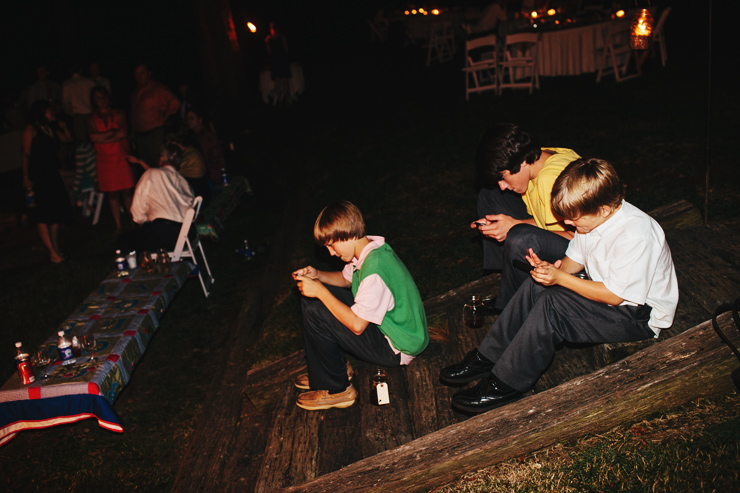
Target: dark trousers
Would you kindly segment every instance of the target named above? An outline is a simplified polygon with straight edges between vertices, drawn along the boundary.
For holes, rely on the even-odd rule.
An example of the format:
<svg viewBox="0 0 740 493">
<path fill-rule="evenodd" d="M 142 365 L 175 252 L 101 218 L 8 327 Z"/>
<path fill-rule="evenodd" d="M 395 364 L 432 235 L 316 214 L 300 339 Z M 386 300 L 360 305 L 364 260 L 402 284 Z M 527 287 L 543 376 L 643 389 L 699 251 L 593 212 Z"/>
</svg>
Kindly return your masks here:
<svg viewBox="0 0 740 493">
<path fill-rule="evenodd" d="M 545 287 L 530 280 L 525 281 L 484 338 L 478 349 L 486 357 L 495 363 L 492 373 L 503 382 L 517 390 L 524 392 L 531 388 L 552 360 L 557 345 L 563 342 L 584 343 L 626 342 L 648 339 L 656 335 L 648 326 L 651 309 L 649 305 L 633 306 L 612 306 L 589 300 L 568 289 L 559 286 Z"/>
<path fill-rule="evenodd" d="M 145 251 L 152 253 L 156 253 L 160 248 L 164 248 L 168 251 L 174 250 L 182 227 L 182 223 L 160 218 L 149 222 L 145 222 L 136 228 L 120 235 L 116 242 L 116 248 L 125 253 L 132 251 L 140 252 Z M 191 234 L 195 231 L 191 226 Z"/>
<path fill-rule="evenodd" d="M 529 273 L 513 267 L 512 260 L 516 259 L 524 261 L 530 247 L 543 260 L 552 263 L 564 257 L 569 241 L 561 236 L 549 231 L 527 224 L 520 224 L 510 229 L 504 242 L 498 242 L 489 238 L 483 238 L 484 264 L 484 269 L 501 270 L 502 277 L 495 305 L 496 308 L 503 309 L 514 295 L 524 281 L 530 277 Z M 512 192 L 492 189 L 481 189 L 478 198 L 478 212 L 480 217 L 489 214 L 505 214 L 517 219 L 530 219 L 533 217 L 527 213 L 525 205 L 520 195 Z"/>
<path fill-rule="evenodd" d="M 391 367 L 400 365 L 400 355 L 394 353 L 384 336 L 376 325 L 370 323 L 361 335 L 356 335 L 334 317 L 319 299 L 302 297 L 302 311 L 304 330 L 304 341 L 308 370 L 309 381 L 313 389 L 324 390 L 334 393 L 345 390 L 349 384 L 346 372 L 346 362 L 344 354 L 346 352 L 361 360 L 382 366 Z M 351 290 L 327 285 L 330 292 L 339 300 L 349 307 L 355 302 Z"/>
</svg>

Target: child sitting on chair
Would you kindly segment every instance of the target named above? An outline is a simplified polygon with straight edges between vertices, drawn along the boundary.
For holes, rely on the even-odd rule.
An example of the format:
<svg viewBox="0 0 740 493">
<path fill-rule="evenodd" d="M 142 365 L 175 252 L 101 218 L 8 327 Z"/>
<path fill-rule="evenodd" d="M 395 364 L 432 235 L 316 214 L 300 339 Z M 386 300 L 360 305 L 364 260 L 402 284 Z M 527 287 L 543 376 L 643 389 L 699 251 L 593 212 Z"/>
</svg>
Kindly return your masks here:
<svg viewBox="0 0 740 493">
<path fill-rule="evenodd" d="M 515 400 L 532 387 L 553 358 L 556 346 L 564 341 L 576 343 L 600 343 L 636 341 L 658 336 L 661 330 L 672 326 L 679 295 L 674 265 L 663 231 L 656 221 L 624 200 L 623 188 L 613 167 L 605 161 L 597 159 L 579 159 L 568 165 L 556 180 L 552 192 L 552 210 L 577 230 L 562 259 L 551 264 L 542 260 L 530 249 L 526 259 L 533 268 L 531 276 L 518 290 L 478 347 L 469 353 L 462 362 L 443 369 L 439 377 L 444 383 L 456 385 L 482 378 L 476 386 L 457 392 L 451 401 L 454 408 L 465 412 L 480 413 Z M 582 279 L 573 275 L 585 269 L 590 279 Z"/>
<path fill-rule="evenodd" d="M 303 296 L 302 303 L 305 351 L 309 373 L 298 376 L 295 385 L 300 389 L 311 390 L 298 395 L 297 406 L 309 410 L 350 407 L 354 402 L 358 393 L 349 381 L 352 371 L 345 359 L 345 351 L 361 360 L 388 367 L 408 364 L 427 347 L 429 341 L 425 312 L 419 292 L 408 270 L 381 236 L 366 236 L 364 220 L 358 208 L 350 202 L 342 201 L 327 206 L 319 215 L 314 226 L 314 237 L 319 244 L 326 247 L 332 256 L 337 256 L 347 264 L 342 271 L 326 272 L 307 266 L 292 273 Z"/>
</svg>

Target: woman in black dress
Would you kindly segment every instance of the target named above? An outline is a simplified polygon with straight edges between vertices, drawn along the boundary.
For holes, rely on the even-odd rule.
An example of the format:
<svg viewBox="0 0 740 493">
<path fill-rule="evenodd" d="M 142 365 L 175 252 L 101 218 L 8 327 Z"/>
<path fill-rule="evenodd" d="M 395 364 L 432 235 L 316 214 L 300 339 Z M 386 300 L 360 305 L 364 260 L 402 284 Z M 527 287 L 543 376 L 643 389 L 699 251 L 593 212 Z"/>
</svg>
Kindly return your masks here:
<svg viewBox="0 0 740 493">
<path fill-rule="evenodd" d="M 30 122 L 22 133 L 22 158 L 23 186 L 25 190 L 33 192 L 33 201 L 27 209 L 29 221 L 35 223 L 42 241 L 49 253 L 50 259 L 53 263 L 63 262 L 64 257 L 59 248 L 58 239 L 59 224 L 70 222 L 75 218 L 71 202 L 60 174 L 60 166 L 58 155 L 61 142 L 71 142 L 73 138 L 65 123 L 56 120 L 56 111 L 48 101 L 40 100 L 32 104 L 29 110 Z"/>
</svg>

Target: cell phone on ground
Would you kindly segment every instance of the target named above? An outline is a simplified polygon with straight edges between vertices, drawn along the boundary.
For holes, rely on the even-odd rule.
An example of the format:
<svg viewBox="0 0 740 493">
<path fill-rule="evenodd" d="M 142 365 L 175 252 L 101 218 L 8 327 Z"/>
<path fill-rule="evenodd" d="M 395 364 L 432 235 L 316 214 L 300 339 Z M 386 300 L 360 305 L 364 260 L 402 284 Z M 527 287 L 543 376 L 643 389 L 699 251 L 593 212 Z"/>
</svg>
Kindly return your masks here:
<svg viewBox="0 0 740 493">
<path fill-rule="evenodd" d="M 535 267 L 528 263 L 518 259 L 513 259 L 512 262 L 513 266 L 523 271 L 528 272 L 529 272 L 535 268 Z"/>
</svg>

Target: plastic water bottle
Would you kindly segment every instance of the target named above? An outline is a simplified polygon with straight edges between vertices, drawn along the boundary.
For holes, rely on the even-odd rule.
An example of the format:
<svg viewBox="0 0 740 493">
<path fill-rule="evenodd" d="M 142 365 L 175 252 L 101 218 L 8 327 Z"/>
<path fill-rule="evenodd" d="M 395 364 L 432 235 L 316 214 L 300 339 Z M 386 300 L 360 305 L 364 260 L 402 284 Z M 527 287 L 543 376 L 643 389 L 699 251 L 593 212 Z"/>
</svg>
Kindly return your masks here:
<svg viewBox="0 0 740 493">
<path fill-rule="evenodd" d="M 68 365 L 76 363 L 76 359 L 74 356 L 71 342 L 64 336 L 64 331 L 58 331 L 58 340 L 57 347 L 62 365 Z"/>
<path fill-rule="evenodd" d="M 15 359 L 19 375 L 23 384 L 25 385 L 35 382 L 35 377 L 28 353 L 23 350 L 21 342 L 15 342 L 16 352 Z"/>
</svg>

